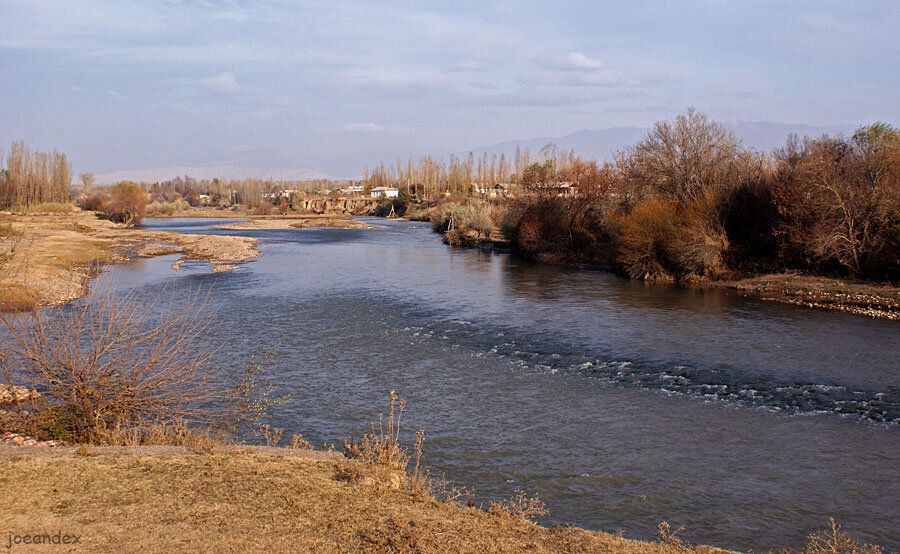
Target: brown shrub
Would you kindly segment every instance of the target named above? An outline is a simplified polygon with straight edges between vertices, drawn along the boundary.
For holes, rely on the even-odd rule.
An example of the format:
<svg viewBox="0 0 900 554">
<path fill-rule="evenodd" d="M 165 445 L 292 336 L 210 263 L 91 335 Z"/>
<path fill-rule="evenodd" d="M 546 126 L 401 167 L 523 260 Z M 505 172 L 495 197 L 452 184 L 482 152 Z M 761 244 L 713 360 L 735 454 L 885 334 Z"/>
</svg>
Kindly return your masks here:
<svg viewBox="0 0 900 554">
<path fill-rule="evenodd" d="M 433 231 L 443 233 L 450 244 L 456 246 L 465 246 L 490 237 L 495 227 L 494 216 L 494 205 L 488 202 L 469 199 L 468 200 L 449 202 L 435 208 L 430 215 L 431 226 Z"/>
<path fill-rule="evenodd" d="M 101 192 L 97 192 L 81 200 L 80 205 L 81 209 L 97 212 L 105 212 L 109 200 L 107 195 Z"/>
<path fill-rule="evenodd" d="M 22 382 L 30 388 L 39 390 L 47 401 L 45 426 L 57 434 L 65 434 L 80 442 L 104 442 L 114 430 L 119 433 L 150 423 L 163 424 L 177 420 L 210 423 L 217 412 L 210 403 L 223 399 L 224 392 L 211 377 L 213 350 L 202 343 L 201 336 L 208 322 L 205 309 L 195 296 L 187 299 L 174 299 L 166 306 L 159 299 L 140 299 L 133 293 L 118 298 L 108 289 L 90 295 L 80 302 L 47 313 L 36 311 L 0 314 L 0 319 L 7 333 L 1 362 L 7 382 Z"/>
<path fill-rule="evenodd" d="M 841 526 L 831 517 L 829 528 L 812 534 L 808 537 L 808 542 L 803 549 L 798 552 L 802 554 L 880 554 L 884 551 L 880 546 L 862 542 L 849 536 L 841 530 Z M 785 549 L 780 551 L 788 553 L 793 551 Z"/>
<path fill-rule="evenodd" d="M 723 255 L 729 244 L 724 232 L 715 222 L 714 212 L 709 204 L 701 201 L 685 207 L 669 201 L 651 200 L 638 205 L 628 214 L 619 219 L 616 231 L 617 253 L 618 262 L 631 277 L 658 280 L 672 280 L 676 278 L 716 277 L 724 270 Z"/>
<path fill-rule="evenodd" d="M 148 195 L 139 184 L 129 181 L 123 181 L 113 186 L 110 201 L 106 208 L 105 213 L 109 219 L 130 226 L 139 224 L 145 216 L 148 199 Z"/>
<path fill-rule="evenodd" d="M 488 511 L 493 514 L 519 518 L 529 521 L 535 522 L 538 517 L 550 514 L 544 503 L 536 496 L 528 497 L 525 492 L 521 490 L 517 490 L 511 498 L 498 501 L 491 501 L 490 507 Z"/>
</svg>

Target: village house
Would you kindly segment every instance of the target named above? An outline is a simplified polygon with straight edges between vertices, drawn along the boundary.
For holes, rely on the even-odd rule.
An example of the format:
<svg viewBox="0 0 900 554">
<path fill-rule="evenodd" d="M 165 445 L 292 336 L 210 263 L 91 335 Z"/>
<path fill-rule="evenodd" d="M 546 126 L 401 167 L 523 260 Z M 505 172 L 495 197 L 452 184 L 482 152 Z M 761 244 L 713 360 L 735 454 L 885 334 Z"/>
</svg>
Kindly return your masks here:
<svg viewBox="0 0 900 554">
<path fill-rule="evenodd" d="M 370 194 L 372 198 L 377 198 L 381 197 L 388 198 L 393 198 L 398 197 L 400 191 L 396 188 L 390 187 L 376 187 L 370 190 Z"/>
<path fill-rule="evenodd" d="M 352 185 L 345 187 L 341 188 L 340 191 L 342 194 L 349 195 L 362 193 L 364 189 L 362 185 Z"/>
</svg>

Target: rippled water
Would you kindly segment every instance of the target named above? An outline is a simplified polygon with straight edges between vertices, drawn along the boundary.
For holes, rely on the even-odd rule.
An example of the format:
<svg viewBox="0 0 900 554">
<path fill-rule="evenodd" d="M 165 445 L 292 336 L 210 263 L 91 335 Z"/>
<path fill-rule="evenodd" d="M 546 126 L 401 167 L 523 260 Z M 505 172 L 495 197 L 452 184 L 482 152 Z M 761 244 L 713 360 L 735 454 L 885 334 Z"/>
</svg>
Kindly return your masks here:
<svg viewBox="0 0 900 554">
<path fill-rule="evenodd" d="M 148 220 L 146 228 L 259 236 L 263 257 L 232 273 L 213 275 L 201 264 L 187 263 L 178 274 L 169 270 L 170 258 L 142 261 L 129 266 L 120 283 L 153 289 L 173 281 L 175 287 L 209 287 L 218 314 L 214 339 L 223 345 L 226 373 L 238 370 L 253 352 L 280 344 L 272 375 L 293 399 L 274 414 L 274 424 L 319 444 L 359 434 L 385 405 L 390 388 L 410 401 L 403 422 L 408 435 L 425 428 L 427 466 L 461 484 L 474 486 L 479 501 L 511 495 L 516 488 L 539 494 L 552 513 L 545 522 L 624 531 L 631 538 L 652 538 L 660 520 L 687 527 L 683 535 L 689 541 L 741 549 L 798 545 L 833 516 L 853 535 L 899 549 L 900 447 L 900 323 L 758 301 L 731 292 L 632 282 L 604 273 L 530 264 L 497 254 L 449 249 L 422 223 L 372 220 L 386 227 L 368 230 L 268 230 L 236 232 L 206 229 L 212 220 Z"/>
</svg>

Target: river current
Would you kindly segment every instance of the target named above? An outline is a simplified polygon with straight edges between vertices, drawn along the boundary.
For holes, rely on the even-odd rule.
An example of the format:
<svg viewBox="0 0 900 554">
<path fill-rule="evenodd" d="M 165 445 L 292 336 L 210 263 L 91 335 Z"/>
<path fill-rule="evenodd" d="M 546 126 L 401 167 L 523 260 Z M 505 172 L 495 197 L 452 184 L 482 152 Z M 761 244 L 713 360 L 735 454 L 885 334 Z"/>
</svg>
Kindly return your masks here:
<svg viewBox="0 0 900 554">
<path fill-rule="evenodd" d="M 271 369 L 272 384 L 292 398 L 273 412 L 271 423 L 318 445 L 360 435 L 385 407 L 391 388 L 408 401 L 401 425 L 410 444 L 417 429 L 426 430 L 425 462 L 431 472 L 475 489 L 477 503 L 510 496 L 518 489 L 540 496 L 550 511 L 544 524 L 567 524 L 608 531 L 623 529 L 626 537 L 651 539 L 660 521 L 687 528 L 680 536 L 692 542 L 743 550 L 802 545 L 807 534 L 825 527 L 832 515 L 852 536 L 900 550 L 900 323 L 749 299 L 735 292 L 633 282 L 602 272 L 526 263 L 506 255 L 448 248 L 423 223 L 366 219 L 382 228 L 226 231 L 208 228 L 222 221 L 203 219 L 150 219 L 144 228 L 192 233 L 240 234 L 260 238 L 262 257 L 226 274 L 212 274 L 205 265 L 188 261 L 178 273 L 169 269 L 173 257 L 137 261 L 120 272 L 118 285 L 154 291 L 164 286 L 207 291 L 217 317 L 209 338 L 222 347 L 224 375 L 236 375 L 253 355 L 277 346 Z"/>
</svg>

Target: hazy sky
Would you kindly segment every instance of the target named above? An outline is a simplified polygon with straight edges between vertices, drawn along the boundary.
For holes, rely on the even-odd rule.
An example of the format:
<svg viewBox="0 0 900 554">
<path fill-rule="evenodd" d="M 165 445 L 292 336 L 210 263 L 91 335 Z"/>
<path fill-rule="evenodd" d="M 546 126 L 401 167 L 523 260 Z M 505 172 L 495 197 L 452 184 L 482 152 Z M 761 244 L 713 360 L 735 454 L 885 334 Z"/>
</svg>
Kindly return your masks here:
<svg viewBox="0 0 900 554">
<path fill-rule="evenodd" d="M 510 139 L 562 135 L 579 129 L 645 125 L 675 115 L 690 104 L 722 121 L 757 120 L 818 125 L 851 124 L 881 120 L 900 123 L 900 4 L 895 0 L 876 1 L 724 0 L 601 2 L 425 2 L 149 1 L 0 0 L 0 149 L 19 137 L 38 149 L 58 148 L 71 156 L 78 171 L 146 168 L 227 160 L 258 149 L 278 151 L 295 167 L 318 169 L 333 166 L 334 152 L 385 152 L 403 156 L 427 150 L 461 150 Z"/>
</svg>

